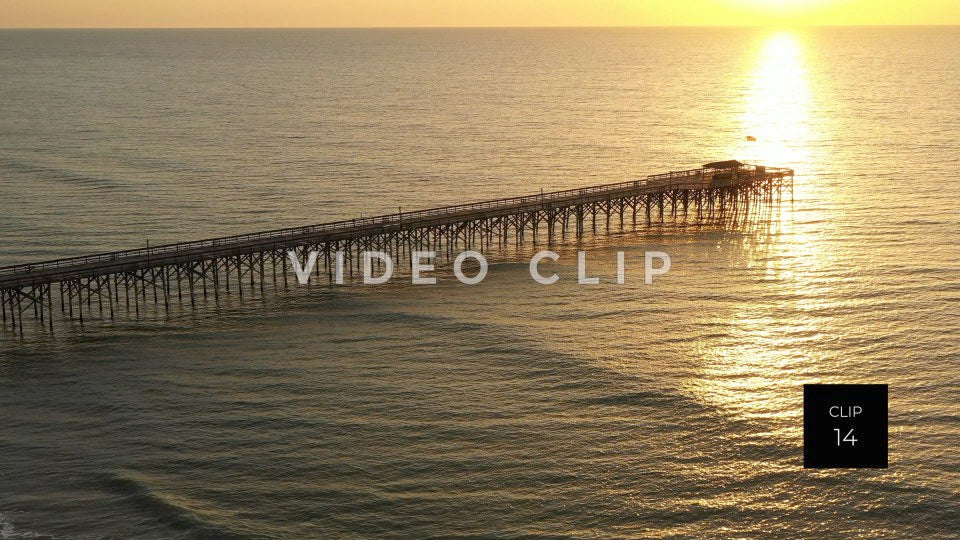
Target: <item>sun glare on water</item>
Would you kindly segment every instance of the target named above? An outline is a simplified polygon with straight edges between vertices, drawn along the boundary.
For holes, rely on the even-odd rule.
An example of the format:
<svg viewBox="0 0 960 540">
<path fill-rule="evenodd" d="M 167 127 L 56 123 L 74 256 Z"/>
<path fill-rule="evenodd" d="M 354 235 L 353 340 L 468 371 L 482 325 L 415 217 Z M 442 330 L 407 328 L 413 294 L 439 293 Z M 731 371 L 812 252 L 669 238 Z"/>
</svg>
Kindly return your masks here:
<svg viewBox="0 0 960 540">
<path fill-rule="evenodd" d="M 793 33 L 781 32 L 770 35 L 762 42 L 754 70 L 746 79 L 747 86 L 739 120 L 745 136 L 731 153 L 759 163 L 781 166 L 792 166 L 809 158 L 809 142 L 813 135 L 810 130 L 811 91 L 803 51 L 797 37 Z"/>
<path fill-rule="evenodd" d="M 784 425 L 782 436 L 794 436 L 796 430 L 783 416 L 783 411 L 794 411 L 795 389 L 805 378 L 810 365 L 807 341 L 814 340 L 820 331 L 816 319 L 804 316 L 809 311 L 816 311 L 818 299 L 828 292 L 816 278 L 827 267 L 834 265 L 831 254 L 820 251 L 817 229 L 795 223 L 790 205 L 785 205 L 778 216 L 775 234 L 784 240 L 765 244 L 764 249 L 778 251 L 776 255 L 769 252 L 758 258 L 745 256 L 742 264 L 764 270 L 764 293 L 789 300 L 783 310 L 774 311 L 764 304 L 747 298 L 732 312 L 718 316 L 712 323 L 736 330 L 726 343 L 709 343 L 697 351 L 702 361 L 702 376 L 690 382 L 692 391 L 706 402 L 719 406 L 733 415 L 746 421 L 765 419 L 770 426 Z M 803 36 L 789 31 L 772 32 L 758 40 L 752 68 L 744 73 L 741 105 L 730 115 L 729 122 L 740 130 L 740 136 L 730 144 L 729 154 L 747 162 L 795 168 L 798 172 L 796 194 L 798 200 L 808 198 L 811 165 L 827 158 L 819 150 L 822 135 L 813 119 L 816 103 Z M 807 210 L 803 219 L 815 222 L 821 219 L 816 212 Z M 791 309 L 796 317 L 786 316 Z"/>
</svg>

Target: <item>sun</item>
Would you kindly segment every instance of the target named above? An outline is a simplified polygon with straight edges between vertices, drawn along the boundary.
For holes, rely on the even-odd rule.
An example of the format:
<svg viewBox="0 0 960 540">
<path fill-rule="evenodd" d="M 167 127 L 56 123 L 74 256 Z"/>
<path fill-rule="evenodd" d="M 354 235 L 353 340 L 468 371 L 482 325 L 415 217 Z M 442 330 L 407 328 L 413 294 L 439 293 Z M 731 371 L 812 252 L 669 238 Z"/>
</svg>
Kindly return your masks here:
<svg viewBox="0 0 960 540">
<path fill-rule="evenodd" d="M 817 2 L 810 0 L 743 0 L 743 2 L 757 5 L 772 6 L 788 6 L 807 5 L 817 3 Z"/>
<path fill-rule="evenodd" d="M 812 21 L 822 20 L 825 13 L 850 0 L 714 0 L 725 4 L 730 10 L 729 16 L 741 19 L 743 25 L 784 26 L 788 26 L 808 24 Z"/>
<path fill-rule="evenodd" d="M 771 13 L 798 13 L 814 9 L 835 0 L 730 0 L 734 3 L 746 9 Z"/>
</svg>

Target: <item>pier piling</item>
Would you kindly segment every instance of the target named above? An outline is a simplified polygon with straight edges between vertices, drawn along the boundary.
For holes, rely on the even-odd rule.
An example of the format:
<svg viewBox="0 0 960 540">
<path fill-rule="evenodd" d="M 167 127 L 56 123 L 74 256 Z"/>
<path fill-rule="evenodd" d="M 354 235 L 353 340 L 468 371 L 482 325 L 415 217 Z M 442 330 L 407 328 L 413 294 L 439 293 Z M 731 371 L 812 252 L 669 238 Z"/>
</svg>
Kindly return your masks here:
<svg viewBox="0 0 960 540">
<path fill-rule="evenodd" d="M 600 218 L 607 233 L 613 229 L 612 220 L 623 231 L 627 217 L 636 229 L 640 213 L 647 227 L 668 222 L 699 225 L 744 220 L 753 205 L 777 206 L 785 193 L 793 195 L 793 169 L 757 166 L 726 160 L 695 169 L 661 174 L 626 182 L 313 225 L 28 264 L 0 267 L 1 335 L 23 333 L 25 311 L 32 311 L 38 327 L 54 332 L 54 294 L 59 298 L 61 319 L 83 323 L 86 318 L 130 316 L 132 288 L 134 316 L 137 320 L 151 312 L 159 314 L 161 295 L 165 317 L 170 314 L 172 301 L 183 307 L 185 286 L 191 309 L 207 301 L 211 287 L 215 304 L 220 305 L 220 278 L 223 273 L 224 293 L 236 289 L 237 300 L 265 293 L 267 266 L 273 287 L 278 286 L 278 266 L 284 290 L 289 287 L 287 251 L 296 250 L 303 260 L 308 251 L 317 250 L 316 280 L 325 272 L 329 284 L 342 282 L 339 268 L 353 274 L 362 270 L 362 251 L 375 249 L 388 252 L 401 270 L 400 261 L 417 250 L 431 250 L 450 259 L 461 249 L 500 247 L 521 246 L 529 237 L 535 246 L 545 240 L 549 246 L 566 237 L 570 226 L 577 239 L 584 238 L 587 227 L 596 234 Z M 148 311 L 147 286 L 152 288 L 153 309 Z M 173 295 L 171 279 L 176 283 L 176 299 Z M 91 308 L 96 295 L 97 311 Z"/>
</svg>

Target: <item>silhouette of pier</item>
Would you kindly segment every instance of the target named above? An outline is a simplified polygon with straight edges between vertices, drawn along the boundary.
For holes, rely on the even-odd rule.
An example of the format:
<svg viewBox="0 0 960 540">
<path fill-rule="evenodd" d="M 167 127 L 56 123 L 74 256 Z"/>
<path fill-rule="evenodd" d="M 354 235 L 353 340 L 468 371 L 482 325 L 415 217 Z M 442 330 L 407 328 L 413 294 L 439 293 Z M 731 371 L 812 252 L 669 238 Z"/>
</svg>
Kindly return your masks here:
<svg viewBox="0 0 960 540">
<path fill-rule="evenodd" d="M 318 251 L 316 273 L 333 282 L 338 252 L 343 258 L 345 271 L 360 271 L 365 250 L 387 251 L 399 261 L 417 250 L 431 250 L 449 257 L 460 250 L 518 245 L 526 241 L 553 243 L 557 238 L 598 232 L 598 220 L 608 232 L 613 218 L 622 230 L 626 221 L 647 226 L 681 219 L 688 223 L 707 223 L 745 215 L 754 203 L 775 204 L 788 189 L 792 195 L 794 171 L 790 169 L 747 164 L 732 160 L 711 163 L 695 169 L 658 174 L 632 181 L 306 226 L 10 266 L 0 268 L 0 295 L 3 327 L 22 334 L 25 314 L 53 332 L 55 316 L 82 323 L 85 318 L 145 317 L 149 304 L 168 313 L 172 303 L 195 305 L 212 297 L 218 303 L 222 295 L 263 293 L 266 284 L 289 286 L 291 278 L 287 253 L 294 249 L 303 258 L 308 251 Z"/>
</svg>

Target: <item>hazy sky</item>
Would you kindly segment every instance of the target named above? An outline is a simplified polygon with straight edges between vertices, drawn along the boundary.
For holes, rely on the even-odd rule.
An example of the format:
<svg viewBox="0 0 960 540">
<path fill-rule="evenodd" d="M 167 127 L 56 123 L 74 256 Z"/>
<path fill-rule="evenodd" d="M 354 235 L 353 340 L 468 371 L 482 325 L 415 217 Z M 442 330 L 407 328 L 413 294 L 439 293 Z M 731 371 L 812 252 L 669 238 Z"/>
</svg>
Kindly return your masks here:
<svg viewBox="0 0 960 540">
<path fill-rule="evenodd" d="M 623 26 L 646 25 L 917 24 L 960 24 L 960 0 L 341 0 L 0 0 L 0 27 L 289 27 L 394 26 Z"/>
</svg>

